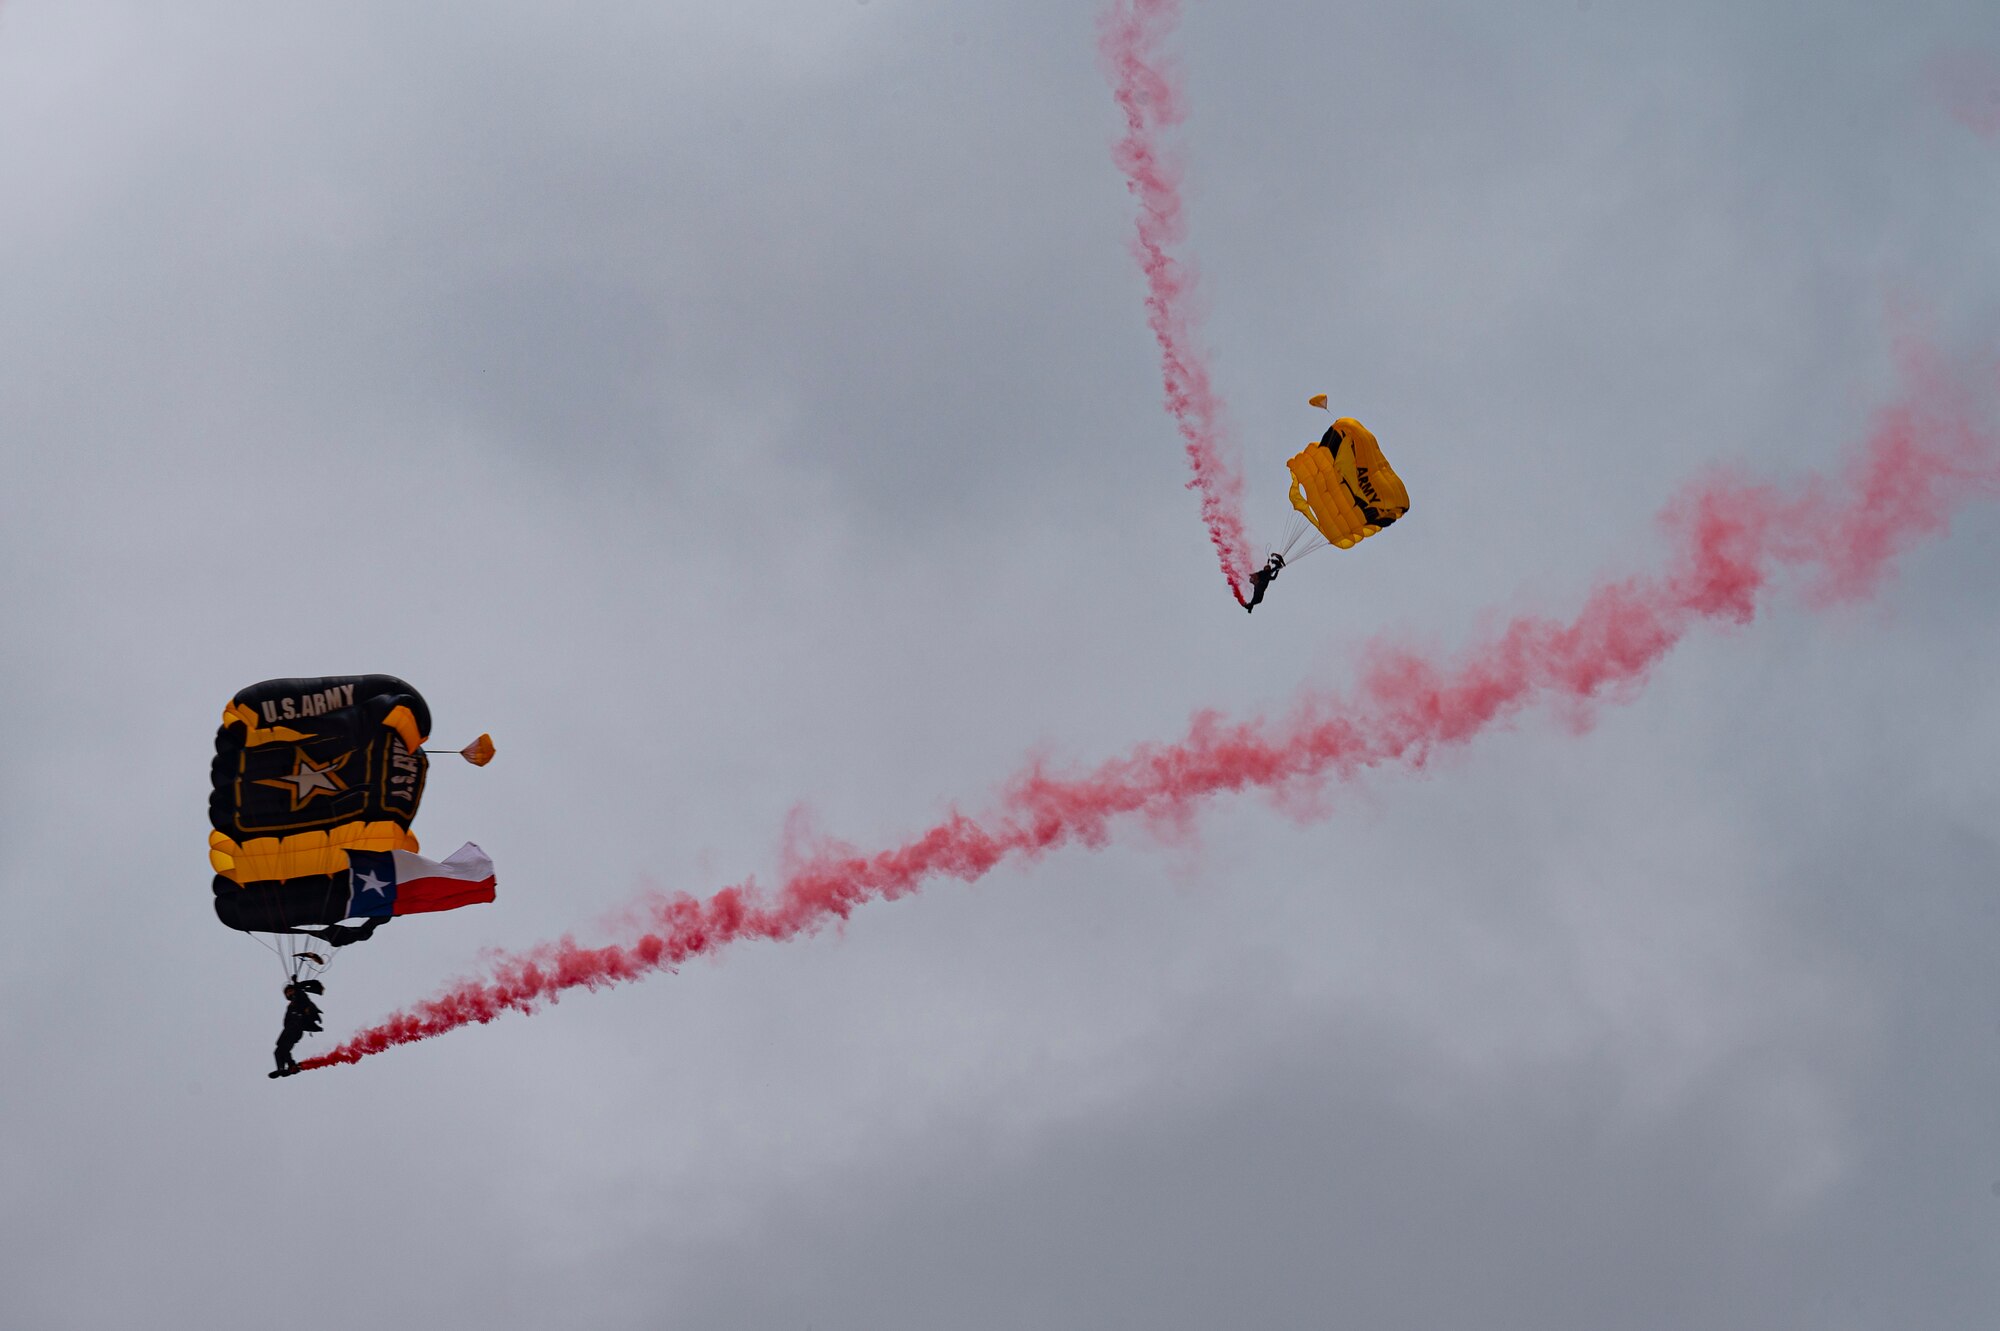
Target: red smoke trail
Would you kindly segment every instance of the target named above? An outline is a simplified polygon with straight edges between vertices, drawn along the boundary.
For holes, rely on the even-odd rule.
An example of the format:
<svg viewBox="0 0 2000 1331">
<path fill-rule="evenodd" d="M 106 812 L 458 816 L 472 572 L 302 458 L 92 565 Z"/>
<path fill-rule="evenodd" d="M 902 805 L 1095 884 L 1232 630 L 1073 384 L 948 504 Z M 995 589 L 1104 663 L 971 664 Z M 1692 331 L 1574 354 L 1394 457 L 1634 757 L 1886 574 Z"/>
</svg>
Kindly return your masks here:
<svg viewBox="0 0 2000 1331">
<path fill-rule="evenodd" d="M 1974 52 L 1941 54 L 1930 62 L 1929 72 L 1939 95 L 1950 113 L 1964 125 L 1986 138 L 2000 138 L 2000 62 L 1989 54 Z"/>
<path fill-rule="evenodd" d="M 907 896 L 933 877 L 976 880 L 1009 859 L 1030 860 L 1069 843 L 1102 848 L 1122 820 L 1138 817 L 1157 831 L 1184 832 L 1198 807 L 1216 795 L 1252 789 L 1298 797 L 1376 766 L 1422 767 L 1442 747 L 1461 744 L 1541 701 L 1587 714 L 1593 702 L 1631 697 L 1651 669 L 1692 628 L 1703 621 L 1748 622 L 1773 577 L 1785 570 L 1810 575 L 1809 596 L 1823 604 L 1871 595 L 1900 551 L 1940 529 L 1966 498 L 2000 495 L 2000 436 L 1977 423 L 1970 403 L 1922 352 L 1911 354 L 1906 398 L 1880 415 L 1864 447 L 1832 478 L 1813 478 L 1791 494 L 1720 472 L 1687 488 L 1662 514 L 1674 547 L 1663 572 L 1601 583 L 1569 622 L 1523 615 L 1451 661 L 1384 644 L 1370 648 L 1358 686 L 1347 696 L 1308 688 L 1279 723 L 1199 713 L 1179 741 L 1141 746 L 1082 775 L 1064 776 L 1035 763 L 1018 775 L 986 815 L 953 814 L 903 844 L 873 853 L 831 842 L 789 851 L 782 881 L 771 893 L 746 880 L 702 900 L 684 894 L 648 896 L 632 907 L 634 938 L 595 948 L 564 939 L 489 958 L 486 976 L 459 980 L 441 994 L 358 1034 L 304 1068 L 343 1063 L 514 1010 L 530 1012 L 576 987 L 593 989 L 636 979 L 746 938 L 785 940 L 842 919 L 863 902 Z"/>
<path fill-rule="evenodd" d="M 1242 518 L 1243 480 L 1224 438 L 1220 418 L 1222 404 L 1213 391 L 1190 305 L 1196 274 L 1192 264 L 1171 253 L 1186 237 L 1177 163 L 1167 154 L 1161 138 L 1184 119 L 1177 80 L 1161 59 L 1159 49 L 1179 18 L 1178 0 L 1115 0 L 1100 21 L 1100 52 L 1128 127 L 1113 154 L 1140 206 L 1134 250 L 1146 277 L 1148 322 L 1160 346 L 1166 402 L 1179 427 L 1194 475 L 1188 486 L 1200 490 L 1202 516 L 1231 589 L 1240 600 L 1253 562 Z"/>
</svg>

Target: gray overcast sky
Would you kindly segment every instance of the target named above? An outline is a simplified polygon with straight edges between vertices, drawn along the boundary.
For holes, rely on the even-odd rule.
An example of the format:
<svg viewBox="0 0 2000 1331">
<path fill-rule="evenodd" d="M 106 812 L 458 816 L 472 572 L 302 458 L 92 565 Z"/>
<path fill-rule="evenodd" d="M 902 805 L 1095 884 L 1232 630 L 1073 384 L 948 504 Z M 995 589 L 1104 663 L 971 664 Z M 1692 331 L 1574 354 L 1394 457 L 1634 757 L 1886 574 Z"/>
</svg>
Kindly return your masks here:
<svg viewBox="0 0 2000 1331">
<path fill-rule="evenodd" d="M 489 948 L 592 929 L 636 892 L 771 876 L 789 811 L 870 845 L 982 800 L 1032 750 L 1083 763 L 1180 730 L 1197 707 L 1274 708 L 1309 680 L 1339 687 L 1373 634 L 1451 646 L 1512 608 L 1568 612 L 1595 576 L 1651 566 L 1658 506 L 1713 461 L 1783 478 L 1827 466 L 1893 392 L 1896 319 L 1976 365 L 2000 342 L 2000 157 L 1925 82 L 1938 53 L 2000 49 L 1989 2 L 1193 4 L 1173 45 L 1190 91 L 1188 199 L 1216 375 L 1251 474 L 1253 527 L 1280 523 L 1284 457 L 1321 428 L 1304 398 L 1324 389 L 1379 434 L 1416 498 L 1410 521 L 1349 555 L 1306 563 L 1249 619 L 1226 599 L 1164 414 L 1087 0 L 240 4 L 7 0 L 0 13 L 0 585 L 0 1324 L 10 1328 L 516 1327 L 1708 1329 L 1966 1329 L 2000 1307 L 2000 841 L 1999 512 L 1975 505 L 1866 607 L 1821 616 L 1784 597 L 1751 628 L 1698 635 L 1584 736 L 1538 714 L 1417 776 L 1372 776 L 1307 823 L 1251 799 L 1212 806 L 1194 844 L 1069 852 L 858 913 L 845 930 L 711 962 L 293 1082 L 263 1078 L 282 1003 L 274 960 L 209 913 L 203 806 L 210 735 L 229 694 L 269 675 L 392 671 L 426 691 L 443 741 L 494 732 L 496 764 L 436 771 L 418 829 L 434 853 L 477 839 L 500 866 L 495 905 L 398 923 L 329 976 L 329 1039 L 429 993 Z"/>
</svg>

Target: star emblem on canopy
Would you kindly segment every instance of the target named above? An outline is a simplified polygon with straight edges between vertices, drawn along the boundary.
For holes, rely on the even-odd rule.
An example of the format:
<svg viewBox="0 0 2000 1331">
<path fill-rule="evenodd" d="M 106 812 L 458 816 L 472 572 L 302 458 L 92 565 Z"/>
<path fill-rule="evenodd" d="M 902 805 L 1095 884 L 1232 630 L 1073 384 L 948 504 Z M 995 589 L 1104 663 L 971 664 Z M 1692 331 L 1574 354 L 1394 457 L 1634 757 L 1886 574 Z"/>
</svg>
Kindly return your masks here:
<svg viewBox="0 0 2000 1331">
<path fill-rule="evenodd" d="M 295 812 L 306 806 L 313 797 L 322 793 L 333 795 L 343 792 L 349 787 L 337 772 L 353 754 L 351 750 L 323 764 L 316 764 L 300 749 L 295 749 L 295 768 L 289 776 L 258 779 L 255 784 L 287 790 L 291 798 L 291 810 Z"/>
</svg>

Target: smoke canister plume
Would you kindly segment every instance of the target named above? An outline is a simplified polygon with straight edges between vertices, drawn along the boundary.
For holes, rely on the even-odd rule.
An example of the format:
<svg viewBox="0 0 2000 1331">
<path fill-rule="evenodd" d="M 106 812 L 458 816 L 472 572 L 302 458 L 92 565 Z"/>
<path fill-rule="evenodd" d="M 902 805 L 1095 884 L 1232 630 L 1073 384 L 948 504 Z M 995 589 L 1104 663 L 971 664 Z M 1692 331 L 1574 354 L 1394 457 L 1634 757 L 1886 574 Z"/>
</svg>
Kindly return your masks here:
<svg viewBox="0 0 2000 1331">
<path fill-rule="evenodd" d="M 1556 705 L 1567 718 L 1633 695 L 1665 654 L 1704 623 L 1746 624 L 1781 575 L 1800 579 L 1810 607 L 1856 600 L 1876 593 L 1899 553 L 1942 528 L 1963 503 L 2000 494 L 2000 438 L 1926 351 L 1911 347 L 1905 357 L 1909 385 L 1900 402 L 1879 414 L 1862 446 L 1837 470 L 1786 489 L 1721 472 L 1696 480 L 1663 509 L 1669 552 L 1655 571 L 1601 580 L 1570 618 L 1520 614 L 1456 654 L 1438 655 L 1386 643 L 1368 649 L 1357 683 L 1344 692 L 1309 684 L 1282 717 L 1235 719 L 1216 711 L 1198 712 L 1177 739 L 1142 745 L 1087 770 L 1065 773 L 1038 762 L 1021 769 L 977 815 L 956 811 L 898 844 L 874 850 L 825 841 L 795 851 L 775 888 L 745 880 L 706 897 L 656 893 L 634 904 L 629 935 L 592 947 L 568 937 L 490 958 L 484 972 L 369 1027 L 302 1067 L 338 1065 L 511 1011 L 530 1012 L 573 989 L 595 989 L 634 980 L 742 940 L 787 940 L 846 918 L 862 903 L 899 898 L 936 879 L 977 880 L 1006 862 L 1024 863 L 1067 846 L 1094 848 L 1147 833 L 1184 834 L 1204 803 L 1249 790 L 1295 797 L 1374 769 L 1420 769 L 1441 749 L 1467 743 L 1536 705 Z"/>
<path fill-rule="evenodd" d="M 1222 405 L 1213 388 L 1192 305 L 1197 273 L 1192 262 L 1176 253 L 1187 237 L 1180 187 L 1181 171 L 1168 146 L 1168 135 L 1185 118 L 1178 76 L 1162 55 L 1162 47 L 1178 18 L 1178 0 L 1115 0 L 1100 21 L 1100 54 L 1127 125 L 1113 155 L 1140 207 L 1133 249 L 1147 282 L 1147 320 L 1160 349 L 1166 404 L 1177 424 L 1193 474 L 1188 484 L 1201 494 L 1201 515 L 1229 586 L 1239 600 L 1255 561 L 1244 529 L 1242 474 L 1221 422 Z"/>
</svg>

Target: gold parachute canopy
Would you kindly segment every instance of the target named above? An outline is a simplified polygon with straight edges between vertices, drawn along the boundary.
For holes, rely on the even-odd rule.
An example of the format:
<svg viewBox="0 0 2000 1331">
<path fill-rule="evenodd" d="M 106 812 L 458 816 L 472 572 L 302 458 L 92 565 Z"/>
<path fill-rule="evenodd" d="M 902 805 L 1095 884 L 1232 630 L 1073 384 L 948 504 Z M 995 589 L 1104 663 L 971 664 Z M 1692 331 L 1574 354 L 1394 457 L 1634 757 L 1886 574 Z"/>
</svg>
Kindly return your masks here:
<svg viewBox="0 0 2000 1331">
<path fill-rule="evenodd" d="M 1375 436 L 1357 420 L 1343 417 L 1334 422 L 1320 440 L 1287 461 L 1292 477 L 1290 499 L 1293 506 L 1336 548 L 1348 549 L 1404 516 L 1410 507 L 1409 493 L 1386 459 Z M 1313 397 L 1312 406 L 1326 406 L 1324 394 Z"/>
</svg>

